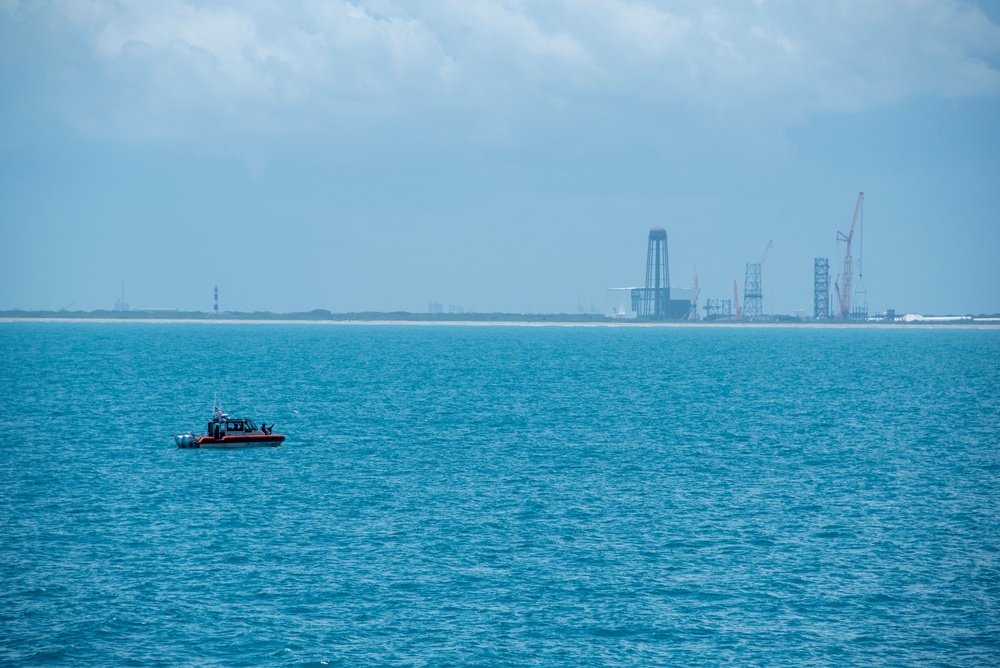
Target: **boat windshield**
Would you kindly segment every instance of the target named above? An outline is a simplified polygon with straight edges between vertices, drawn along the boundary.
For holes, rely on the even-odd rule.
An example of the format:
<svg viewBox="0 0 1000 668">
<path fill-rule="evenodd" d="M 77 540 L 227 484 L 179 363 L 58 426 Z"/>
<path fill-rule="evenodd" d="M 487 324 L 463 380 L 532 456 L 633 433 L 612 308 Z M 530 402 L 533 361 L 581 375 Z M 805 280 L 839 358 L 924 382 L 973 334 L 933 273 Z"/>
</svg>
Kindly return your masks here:
<svg viewBox="0 0 1000 668">
<path fill-rule="evenodd" d="M 225 431 L 232 432 L 245 431 L 243 432 L 257 431 L 258 429 L 253 420 L 249 419 L 233 419 L 231 418 L 220 422 L 225 424 Z"/>
</svg>

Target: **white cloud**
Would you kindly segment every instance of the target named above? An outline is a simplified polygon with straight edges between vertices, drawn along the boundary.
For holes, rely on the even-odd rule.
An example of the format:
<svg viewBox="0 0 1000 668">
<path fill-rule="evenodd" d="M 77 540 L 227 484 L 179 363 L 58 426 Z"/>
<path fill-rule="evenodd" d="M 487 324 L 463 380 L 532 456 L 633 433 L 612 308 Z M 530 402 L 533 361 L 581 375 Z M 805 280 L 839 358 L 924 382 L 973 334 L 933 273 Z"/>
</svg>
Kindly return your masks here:
<svg viewBox="0 0 1000 668">
<path fill-rule="evenodd" d="M 366 107 L 401 112 L 422 103 L 485 111 L 546 99 L 598 94 L 627 105 L 632 101 L 668 105 L 680 100 L 714 109 L 740 110 L 747 105 L 764 105 L 790 115 L 805 111 L 862 109 L 920 96 L 974 97 L 1000 94 L 1000 28 L 967 0 L 840 0 L 815 4 L 784 0 L 737 2 L 587 0 L 535 3 L 512 0 L 429 0 L 407 3 L 379 0 L 200 2 L 193 0 L 60 0 L 28 10 L 8 0 L 5 6 L 14 17 L 42 14 L 61 29 L 81 36 L 90 44 L 94 61 L 123 86 L 139 91 L 147 112 L 167 117 L 207 108 L 224 117 L 276 114 L 292 109 L 321 108 L 323 115 Z"/>
</svg>

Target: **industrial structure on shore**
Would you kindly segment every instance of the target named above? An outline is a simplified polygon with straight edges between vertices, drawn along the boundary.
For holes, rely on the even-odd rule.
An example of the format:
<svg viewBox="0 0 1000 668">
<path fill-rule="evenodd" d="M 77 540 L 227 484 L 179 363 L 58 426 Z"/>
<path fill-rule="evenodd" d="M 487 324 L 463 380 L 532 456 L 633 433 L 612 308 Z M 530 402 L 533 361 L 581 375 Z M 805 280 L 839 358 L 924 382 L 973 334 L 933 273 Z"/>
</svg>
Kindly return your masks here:
<svg viewBox="0 0 1000 668">
<path fill-rule="evenodd" d="M 691 289 L 670 287 L 667 233 L 663 227 L 654 227 L 649 231 L 645 281 L 645 287 L 618 288 L 608 290 L 613 316 L 618 317 L 633 317 L 643 320 L 659 321 L 687 319 L 691 316 L 695 292 Z"/>
<path fill-rule="evenodd" d="M 813 317 L 818 320 L 834 319 L 863 321 L 868 319 L 867 293 L 863 281 L 862 257 L 860 251 L 857 263 L 857 283 L 854 282 L 855 266 L 852 247 L 855 232 L 860 219 L 863 228 L 863 208 L 864 192 L 859 192 L 850 228 L 848 234 L 837 231 L 837 241 L 844 244 L 844 249 L 841 273 L 834 282 L 834 290 L 836 294 L 836 304 L 832 304 L 832 296 L 829 289 L 830 281 L 829 258 L 814 258 L 814 308 Z"/>
<path fill-rule="evenodd" d="M 675 320 L 698 320 L 698 276 L 695 268 L 693 288 L 671 288 L 666 229 L 654 226 L 649 233 L 644 287 L 608 289 L 609 316 L 654 321 Z M 841 271 L 833 283 L 833 294 L 830 289 L 830 258 L 818 257 L 814 259 L 813 286 L 813 320 L 863 321 L 869 319 L 867 295 L 863 280 L 861 247 L 855 262 L 853 244 L 856 230 L 863 240 L 863 192 L 859 192 L 851 224 L 848 233 L 837 231 L 837 245 L 843 244 Z M 734 279 L 732 299 L 705 299 L 704 320 L 761 321 L 779 319 L 764 312 L 763 268 L 773 242 L 768 242 L 758 262 L 746 263 L 744 278 L 743 304 L 741 309 L 738 283 Z M 894 319 L 894 314 L 890 309 L 881 319 Z"/>
</svg>

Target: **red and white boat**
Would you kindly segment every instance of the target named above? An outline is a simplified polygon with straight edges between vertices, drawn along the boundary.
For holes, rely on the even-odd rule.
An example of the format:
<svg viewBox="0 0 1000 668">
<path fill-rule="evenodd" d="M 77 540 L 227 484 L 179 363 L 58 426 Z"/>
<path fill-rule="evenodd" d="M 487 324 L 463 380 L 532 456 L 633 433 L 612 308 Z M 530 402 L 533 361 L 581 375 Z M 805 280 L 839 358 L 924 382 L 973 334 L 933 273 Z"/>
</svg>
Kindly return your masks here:
<svg viewBox="0 0 1000 668">
<path fill-rule="evenodd" d="M 197 435 L 189 433 L 175 435 L 174 439 L 179 448 L 202 448 L 231 449 L 255 447 L 277 447 L 285 440 L 285 436 L 279 433 L 273 433 L 273 423 L 269 428 L 265 423 L 258 427 L 253 420 L 242 418 L 233 418 L 216 407 L 215 416 L 208 423 L 206 435 Z"/>
</svg>

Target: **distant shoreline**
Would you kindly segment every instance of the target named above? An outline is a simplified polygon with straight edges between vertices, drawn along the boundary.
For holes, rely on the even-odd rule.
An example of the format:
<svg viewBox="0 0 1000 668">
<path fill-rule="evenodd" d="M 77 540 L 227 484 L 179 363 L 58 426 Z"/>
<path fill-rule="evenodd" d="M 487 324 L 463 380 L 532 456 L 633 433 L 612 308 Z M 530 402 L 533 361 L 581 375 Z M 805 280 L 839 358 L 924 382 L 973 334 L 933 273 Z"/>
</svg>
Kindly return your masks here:
<svg viewBox="0 0 1000 668">
<path fill-rule="evenodd" d="M 543 316 L 520 316 L 504 319 L 511 314 L 496 314 L 496 320 L 487 317 L 450 319 L 412 314 L 406 319 L 373 316 L 364 318 L 275 317 L 267 318 L 256 318 L 249 314 L 245 316 L 171 318 L 160 315 L 137 314 L 126 317 L 48 314 L 33 316 L 20 314 L 0 313 L 0 322 L 21 323 L 83 323 L 106 324 L 133 323 L 160 324 L 249 325 L 386 326 L 568 327 L 709 328 L 758 328 L 854 329 L 877 328 L 930 328 L 991 329 L 1000 327 L 1000 318 L 981 319 L 953 318 L 907 322 L 897 321 L 893 322 L 783 321 L 738 322 L 722 320 L 712 321 L 666 321 L 654 322 L 631 319 L 593 318 L 582 319 L 572 316 L 547 315 Z"/>
</svg>

